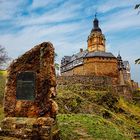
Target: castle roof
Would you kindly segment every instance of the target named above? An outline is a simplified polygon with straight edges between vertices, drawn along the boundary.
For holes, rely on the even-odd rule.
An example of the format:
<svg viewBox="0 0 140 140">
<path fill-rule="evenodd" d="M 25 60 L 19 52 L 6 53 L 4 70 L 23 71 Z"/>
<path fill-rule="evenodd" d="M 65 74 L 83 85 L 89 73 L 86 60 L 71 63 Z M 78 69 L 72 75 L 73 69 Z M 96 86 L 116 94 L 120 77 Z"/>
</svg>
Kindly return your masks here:
<svg viewBox="0 0 140 140">
<path fill-rule="evenodd" d="M 88 52 L 89 51 L 82 51 L 84 52 L 80 52 L 76 54 L 76 58 L 78 58 L 85 57 Z"/>
<path fill-rule="evenodd" d="M 129 61 L 123 61 L 124 66 L 127 67 L 129 65 Z"/>
<path fill-rule="evenodd" d="M 121 58 L 120 52 L 117 57 L 118 61 L 122 61 L 122 56 Z"/>
<path fill-rule="evenodd" d="M 77 59 L 84 58 L 88 52 L 89 51 L 82 51 L 84 52 L 80 52 L 71 56 L 70 62 L 71 62 Z"/>
<path fill-rule="evenodd" d="M 92 52 L 86 53 L 88 54 L 84 57 L 99 57 L 112 58 L 116 58 L 113 54 L 109 52 L 97 51 L 96 52 Z"/>
<path fill-rule="evenodd" d="M 130 66 L 129 61 L 123 61 L 124 68 L 128 70 L 129 69 L 130 71 Z"/>
<path fill-rule="evenodd" d="M 103 52 L 99 51 L 93 52 L 89 52 L 85 50 L 86 51 L 80 52 L 71 56 L 64 56 L 61 61 L 62 66 L 64 63 L 64 65 L 72 62 L 81 58 L 89 58 L 96 57 L 111 58 L 116 58 L 112 53 L 108 52 Z"/>
</svg>

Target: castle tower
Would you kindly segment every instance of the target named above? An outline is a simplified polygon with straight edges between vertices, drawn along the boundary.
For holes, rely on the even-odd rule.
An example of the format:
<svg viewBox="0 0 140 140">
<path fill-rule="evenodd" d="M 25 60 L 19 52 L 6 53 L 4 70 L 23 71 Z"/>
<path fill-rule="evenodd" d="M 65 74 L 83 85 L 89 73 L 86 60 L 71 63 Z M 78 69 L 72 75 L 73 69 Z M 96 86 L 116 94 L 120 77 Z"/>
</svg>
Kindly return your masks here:
<svg viewBox="0 0 140 140">
<path fill-rule="evenodd" d="M 93 29 L 91 31 L 90 36 L 89 34 L 87 42 L 88 44 L 88 51 L 91 52 L 97 51 L 101 51 L 105 52 L 105 37 L 102 33 L 102 31 L 99 26 L 99 22 L 97 18 L 96 19 L 96 15 L 95 14 L 95 18 L 93 22 Z"/>
<path fill-rule="evenodd" d="M 125 71 L 124 65 L 122 59 L 122 58 L 119 53 L 117 57 L 118 65 L 119 75 L 120 85 L 125 85 L 124 74 L 124 69 Z"/>
</svg>

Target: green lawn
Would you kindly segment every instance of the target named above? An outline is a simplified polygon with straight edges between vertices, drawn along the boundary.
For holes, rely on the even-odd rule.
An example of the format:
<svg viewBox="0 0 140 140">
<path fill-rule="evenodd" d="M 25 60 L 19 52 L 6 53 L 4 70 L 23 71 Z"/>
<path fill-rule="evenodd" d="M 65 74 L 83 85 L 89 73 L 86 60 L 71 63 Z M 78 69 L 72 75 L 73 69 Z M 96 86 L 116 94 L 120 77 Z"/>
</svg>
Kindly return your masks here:
<svg viewBox="0 0 140 140">
<path fill-rule="evenodd" d="M 59 127 L 61 131 L 61 138 L 64 140 L 101 140 L 130 140 L 131 138 L 125 135 L 122 131 L 118 129 L 118 127 L 109 121 L 99 116 L 95 115 L 87 114 L 89 115 L 81 114 L 59 114 L 58 117 L 58 121 Z"/>
</svg>

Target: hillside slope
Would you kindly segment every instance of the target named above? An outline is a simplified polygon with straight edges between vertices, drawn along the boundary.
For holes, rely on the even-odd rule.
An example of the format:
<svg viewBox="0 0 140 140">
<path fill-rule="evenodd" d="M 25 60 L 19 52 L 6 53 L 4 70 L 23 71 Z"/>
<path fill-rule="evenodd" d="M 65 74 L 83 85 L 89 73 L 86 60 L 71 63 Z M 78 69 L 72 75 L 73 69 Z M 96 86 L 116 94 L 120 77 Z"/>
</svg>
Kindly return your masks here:
<svg viewBox="0 0 140 140">
<path fill-rule="evenodd" d="M 121 96 L 119 96 L 109 89 L 101 88 L 90 89 L 86 88 L 85 89 L 81 89 L 79 84 L 75 84 L 73 85 L 69 85 L 69 88 L 63 88 L 58 85 L 56 102 L 58 103 L 59 109 L 59 113 L 57 117 L 59 127 L 61 131 L 60 135 L 62 140 L 135 140 L 139 140 L 140 138 L 139 133 L 140 135 L 140 106 L 137 102 L 131 101 L 125 99 Z M 3 92 L 4 94 L 5 77 L 1 76 L 0 79 L 0 104 L 2 104 Z M 2 106 L 0 106 L 0 120 L 4 118 Z M 136 93 L 140 96 L 139 92 Z"/>
<path fill-rule="evenodd" d="M 110 90 L 86 90 L 88 89 L 79 90 L 79 86 L 78 84 L 76 89 L 76 85 L 72 85 L 70 85 L 75 87 L 71 87 L 67 88 L 62 88 L 58 86 L 58 95 L 56 101 L 58 102 L 59 108 L 59 114 L 58 116 L 59 126 L 61 130 L 61 136 L 63 140 L 117 140 L 123 140 L 140 139 L 139 135 L 140 131 L 140 106 L 132 101 L 129 101 L 120 96 L 117 95 Z M 70 89 L 72 90 L 67 90 Z"/>
</svg>

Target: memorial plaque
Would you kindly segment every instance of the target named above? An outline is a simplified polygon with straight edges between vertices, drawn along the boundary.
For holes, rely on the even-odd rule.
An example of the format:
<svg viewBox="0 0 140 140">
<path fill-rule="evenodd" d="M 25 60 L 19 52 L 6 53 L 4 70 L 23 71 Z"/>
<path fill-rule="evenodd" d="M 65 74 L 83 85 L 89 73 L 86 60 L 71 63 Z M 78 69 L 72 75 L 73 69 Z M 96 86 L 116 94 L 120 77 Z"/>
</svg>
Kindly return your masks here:
<svg viewBox="0 0 140 140">
<path fill-rule="evenodd" d="M 18 74 L 17 77 L 17 85 L 16 96 L 17 100 L 34 100 L 35 98 L 35 73 L 33 72 L 22 72 Z"/>
</svg>

